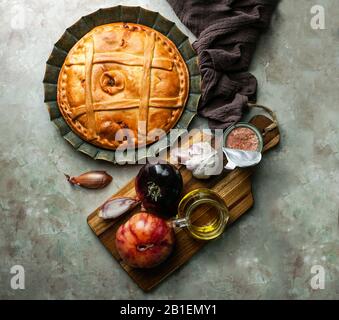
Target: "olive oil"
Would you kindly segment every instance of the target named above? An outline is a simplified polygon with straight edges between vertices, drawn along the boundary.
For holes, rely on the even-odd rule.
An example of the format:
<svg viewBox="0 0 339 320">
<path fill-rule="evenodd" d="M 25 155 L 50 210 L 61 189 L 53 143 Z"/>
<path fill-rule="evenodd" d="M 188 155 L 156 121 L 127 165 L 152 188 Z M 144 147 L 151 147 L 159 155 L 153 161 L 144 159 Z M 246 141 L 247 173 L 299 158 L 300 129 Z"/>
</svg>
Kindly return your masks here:
<svg viewBox="0 0 339 320">
<path fill-rule="evenodd" d="M 182 227 L 187 227 L 187 229 L 193 237 L 202 240 L 210 240 L 216 238 L 222 234 L 226 226 L 229 216 L 227 207 L 223 199 L 216 193 L 208 189 L 196 189 L 187 194 L 181 201 L 178 208 L 177 226 Z"/>
</svg>

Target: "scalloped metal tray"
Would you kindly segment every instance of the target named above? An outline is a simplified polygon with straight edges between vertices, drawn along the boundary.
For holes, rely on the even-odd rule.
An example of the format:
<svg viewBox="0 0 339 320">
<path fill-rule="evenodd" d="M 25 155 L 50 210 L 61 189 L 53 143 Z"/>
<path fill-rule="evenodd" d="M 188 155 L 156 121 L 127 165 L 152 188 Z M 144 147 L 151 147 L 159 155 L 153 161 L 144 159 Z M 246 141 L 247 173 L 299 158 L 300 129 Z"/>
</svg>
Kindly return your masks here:
<svg viewBox="0 0 339 320">
<path fill-rule="evenodd" d="M 199 101 L 201 94 L 201 80 L 196 53 L 192 47 L 187 36 L 181 32 L 175 24 L 156 12 L 150 11 L 140 7 L 117 6 L 109 8 L 101 9 L 81 18 L 74 24 L 66 30 L 62 36 L 55 44 L 52 52 L 46 63 L 46 69 L 43 82 L 44 86 L 45 97 L 44 102 L 47 104 L 51 120 L 58 128 L 63 138 L 67 141 L 77 150 L 95 159 L 117 163 L 115 150 L 107 150 L 93 145 L 83 140 L 76 134 L 71 129 L 63 118 L 59 110 L 57 99 L 57 85 L 59 73 L 66 57 L 71 48 L 86 34 L 94 28 L 98 26 L 115 22 L 128 22 L 141 24 L 152 28 L 160 32 L 169 38 L 177 47 L 186 62 L 190 75 L 190 88 L 189 97 L 182 115 L 174 128 L 179 130 L 176 131 L 176 135 L 171 134 L 166 136 L 160 140 L 147 147 L 140 148 L 129 158 L 126 152 L 123 157 L 126 162 L 132 164 L 147 157 L 153 157 L 173 143 L 183 134 L 196 114 Z"/>
</svg>

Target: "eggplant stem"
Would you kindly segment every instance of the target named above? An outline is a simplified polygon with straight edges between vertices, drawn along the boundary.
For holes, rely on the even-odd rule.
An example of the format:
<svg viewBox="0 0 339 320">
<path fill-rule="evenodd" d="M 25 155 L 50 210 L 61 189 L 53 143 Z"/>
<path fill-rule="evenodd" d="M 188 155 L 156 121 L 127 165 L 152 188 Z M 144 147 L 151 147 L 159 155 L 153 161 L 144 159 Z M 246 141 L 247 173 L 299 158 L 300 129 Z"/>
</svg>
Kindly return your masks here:
<svg viewBox="0 0 339 320">
<path fill-rule="evenodd" d="M 163 195 L 161 195 L 161 190 L 159 186 L 155 183 L 153 181 L 149 181 L 148 184 L 148 196 L 151 196 L 152 200 L 156 202 L 157 202 L 158 198 L 159 198 Z"/>
</svg>

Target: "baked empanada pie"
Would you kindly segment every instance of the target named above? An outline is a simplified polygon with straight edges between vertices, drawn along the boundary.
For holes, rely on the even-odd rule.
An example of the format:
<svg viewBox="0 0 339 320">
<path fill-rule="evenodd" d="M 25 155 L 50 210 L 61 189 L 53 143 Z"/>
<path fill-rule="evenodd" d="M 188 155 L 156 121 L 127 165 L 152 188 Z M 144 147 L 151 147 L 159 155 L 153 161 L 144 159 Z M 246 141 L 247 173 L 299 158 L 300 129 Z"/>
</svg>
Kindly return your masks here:
<svg viewBox="0 0 339 320">
<path fill-rule="evenodd" d="M 59 75 L 58 84 L 58 105 L 63 116 L 73 131 L 83 139 L 97 146 L 109 149 L 115 149 L 121 146 L 145 145 L 154 142 L 161 133 L 170 131 L 179 119 L 183 111 L 189 92 L 189 73 L 184 60 L 176 47 L 166 36 L 151 28 L 141 25 L 121 22 L 98 26 L 88 33 L 74 45 L 68 54 Z"/>
</svg>

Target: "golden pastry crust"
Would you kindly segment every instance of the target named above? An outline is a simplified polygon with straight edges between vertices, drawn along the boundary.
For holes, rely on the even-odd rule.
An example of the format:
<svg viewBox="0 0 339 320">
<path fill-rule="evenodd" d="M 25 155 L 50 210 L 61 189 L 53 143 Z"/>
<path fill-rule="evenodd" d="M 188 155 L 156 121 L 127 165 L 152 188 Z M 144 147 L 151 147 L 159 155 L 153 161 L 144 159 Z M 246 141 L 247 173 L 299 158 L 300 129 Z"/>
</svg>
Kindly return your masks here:
<svg viewBox="0 0 339 320">
<path fill-rule="evenodd" d="M 189 92 L 189 74 L 186 64 L 175 45 L 165 36 L 153 29 L 142 25 L 121 22 L 99 26 L 95 28 L 78 41 L 68 54 L 59 75 L 57 95 L 59 108 L 66 121 L 73 131 L 83 139 L 102 148 L 113 149 L 145 145 L 153 142 L 163 131 L 167 133 L 178 121 L 183 111 Z M 138 137 L 138 124 L 141 126 Z M 148 133 L 147 139 L 142 135 Z"/>
</svg>

